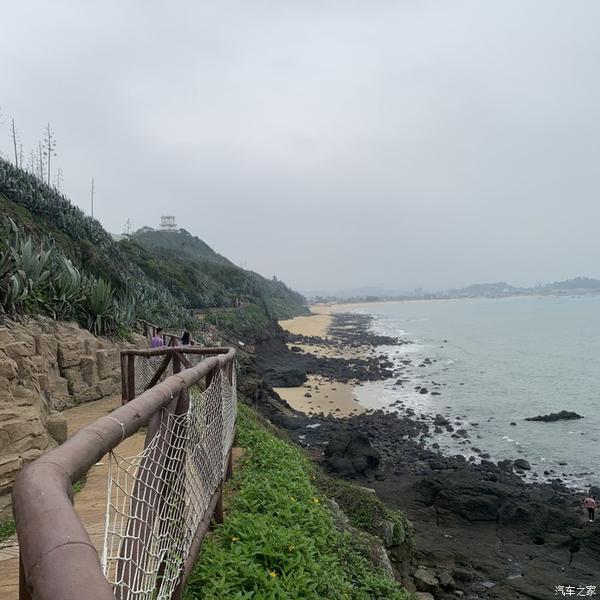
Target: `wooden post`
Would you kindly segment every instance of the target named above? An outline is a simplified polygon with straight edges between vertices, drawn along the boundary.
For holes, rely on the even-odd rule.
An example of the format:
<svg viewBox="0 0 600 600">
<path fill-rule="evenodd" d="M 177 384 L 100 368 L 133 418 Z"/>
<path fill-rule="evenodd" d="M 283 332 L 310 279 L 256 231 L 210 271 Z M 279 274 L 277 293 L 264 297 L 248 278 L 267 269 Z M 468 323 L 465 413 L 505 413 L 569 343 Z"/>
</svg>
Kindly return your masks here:
<svg viewBox="0 0 600 600">
<path fill-rule="evenodd" d="M 122 350 L 120 357 L 121 379 L 122 404 L 126 403 L 128 399 L 127 382 L 127 356 Z"/>
<path fill-rule="evenodd" d="M 19 600 L 32 600 L 28 589 L 21 556 L 20 554 L 19 556 Z"/>
<path fill-rule="evenodd" d="M 175 374 L 181 372 L 181 357 L 179 352 L 175 351 L 172 355 L 173 367 L 173 374 Z"/>
<path fill-rule="evenodd" d="M 229 449 L 227 464 L 226 476 L 226 480 L 230 479 L 232 477 L 233 473 L 233 447 Z"/>
<path fill-rule="evenodd" d="M 224 519 L 223 493 L 223 483 L 221 482 L 218 488 L 219 493 L 217 503 L 215 508 L 214 517 L 215 523 L 219 524 L 223 523 Z"/>
<path fill-rule="evenodd" d="M 128 355 L 127 374 L 127 401 L 134 399 L 136 395 L 135 384 L 135 355 Z"/>
</svg>

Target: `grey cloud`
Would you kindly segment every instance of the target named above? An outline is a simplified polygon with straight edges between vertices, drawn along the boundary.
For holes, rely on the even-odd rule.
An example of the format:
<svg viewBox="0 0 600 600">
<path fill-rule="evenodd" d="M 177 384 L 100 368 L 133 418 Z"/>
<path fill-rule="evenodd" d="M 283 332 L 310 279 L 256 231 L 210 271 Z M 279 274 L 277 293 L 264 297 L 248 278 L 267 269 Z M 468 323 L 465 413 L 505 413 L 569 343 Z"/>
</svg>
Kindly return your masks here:
<svg viewBox="0 0 600 600">
<path fill-rule="evenodd" d="M 97 181 L 97 215 L 108 229 L 119 233 L 128 217 L 135 226 L 156 225 L 162 213 L 175 213 L 180 224 L 235 261 L 268 275 L 274 274 L 300 289 L 331 289 L 373 285 L 406 290 L 418 285 L 433 288 L 504 279 L 521 285 L 583 274 L 599 277 L 598 255 L 600 120 L 598 3 L 592 1 L 387 1 L 339 2 L 32 2 L 6 5 L 0 26 L 3 126 L 0 148 L 9 155 L 7 120 L 15 116 L 26 148 L 34 144 L 49 120 L 56 131 L 65 192 L 87 210 L 91 176 Z"/>
</svg>

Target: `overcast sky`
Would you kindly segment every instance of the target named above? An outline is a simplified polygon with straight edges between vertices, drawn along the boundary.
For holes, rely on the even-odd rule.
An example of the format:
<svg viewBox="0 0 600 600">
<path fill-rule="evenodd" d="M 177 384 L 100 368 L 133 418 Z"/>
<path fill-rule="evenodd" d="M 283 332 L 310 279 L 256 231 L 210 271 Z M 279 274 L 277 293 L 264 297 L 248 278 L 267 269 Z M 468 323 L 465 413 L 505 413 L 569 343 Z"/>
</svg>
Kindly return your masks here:
<svg viewBox="0 0 600 600">
<path fill-rule="evenodd" d="M 275 274 L 299 290 L 330 290 L 375 285 L 404 290 L 423 285 L 427 289 L 501 280 L 523 285 L 581 275 L 600 277 L 600 1 L 536 0 L 240 1 L 186 2 L 85 2 L 13 2 L 3 6 L 0 28 L 0 103 L 2 118 L 0 149 L 10 157 L 9 122 L 14 116 L 27 155 L 49 121 L 57 136 L 57 164 L 64 172 L 63 189 L 74 203 L 89 211 L 90 178 L 96 181 L 96 215 L 108 230 L 121 234 L 128 217 L 135 228 L 158 225 L 161 214 L 174 214 L 179 224 L 234 261 L 267 276 Z"/>
</svg>

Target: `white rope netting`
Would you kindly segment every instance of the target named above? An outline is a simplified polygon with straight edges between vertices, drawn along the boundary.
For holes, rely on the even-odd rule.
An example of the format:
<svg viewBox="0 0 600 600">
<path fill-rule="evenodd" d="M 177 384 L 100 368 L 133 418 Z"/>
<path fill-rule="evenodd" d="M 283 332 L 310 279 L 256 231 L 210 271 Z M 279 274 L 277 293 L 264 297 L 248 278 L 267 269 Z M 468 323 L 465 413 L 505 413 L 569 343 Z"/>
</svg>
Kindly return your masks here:
<svg viewBox="0 0 600 600">
<path fill-rule="evenodd" d="M 137 355 L 135 359 L 135 398 L 147 389 L 155 374 L 160 367 L 166 355 L 147 356 Z M 182 351 L 191 368 L 206 359 L 206 355 L 195 353 L 186 353 Z M 168 365 L 156 383 L 160 383 L 173 374 L 173 362 L 169 361 Z M 181 369 L 187 368 L 183 363 Z"/>
<path fill-rule="evenodd" d="M 204 392 L 196 385 L 189 389 L 189 408 L 187 413 L 177 415 L 163 407 L 159 430 L 145 449 L 133 458 L 122 458 L 112 451 L 109 462 L 108 493 L 104 548 L 102 562 L 105 575 L 113 585 L 116 599 L 165 600 L 170 598 L 179 580 L 184 559 L 188 556 L 193 538 L 214 494 L 223 478 L 227 467 L 227 456 L 232 444 L 235 431 L 236 402 L 235 368 L 231 384 L 225 371 L 218 370 Z"/>
</svg>

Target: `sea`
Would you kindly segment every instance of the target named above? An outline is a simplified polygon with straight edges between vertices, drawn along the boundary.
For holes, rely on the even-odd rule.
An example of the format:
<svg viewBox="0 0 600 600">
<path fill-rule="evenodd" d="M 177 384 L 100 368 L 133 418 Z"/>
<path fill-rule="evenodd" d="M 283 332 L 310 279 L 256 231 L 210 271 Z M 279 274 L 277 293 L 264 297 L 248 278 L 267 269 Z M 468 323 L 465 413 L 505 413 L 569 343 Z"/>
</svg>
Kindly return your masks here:
<svg viewBox="0 0 600 600">
<path fill-rule="evenodd" d="M 349 310 L 373 315 L 372 330 L 380 334 L 403 338 L 411 343 L 398 346 L 384 346 L 379 349 L 405 369 L 401 376 L 406 382 L 400 387 L 395 379 L 358 386 L 355 392 L 360 403 L 371 408 L 405 411 L 408 407 L 418 414 L 442 414 L 457 428 L 466 427 L 470 442 L 452 437 L 450 433 L 435 434 L 427 443 L 438 443 L 443 452 L 464 455 L 478 461 L 480 453 L 488 453 L 493 460 L 525 458 L 531 465 L 527 478 L 543 480 L 559 477 L 572 487 L 582 489 L 590 485 L 600 485 L 600 296 L 527 297 L 388 302 L 363 305 Z M 583 415 L 583 419 L 550 423 L 525 421 L 526 417 L 558 412 L 564 409 Z M 440 395 L 418 393 L 416 386 L 422 386 Z M 392 406 L 398 400 L 404 404 Z"/>
</svg>

